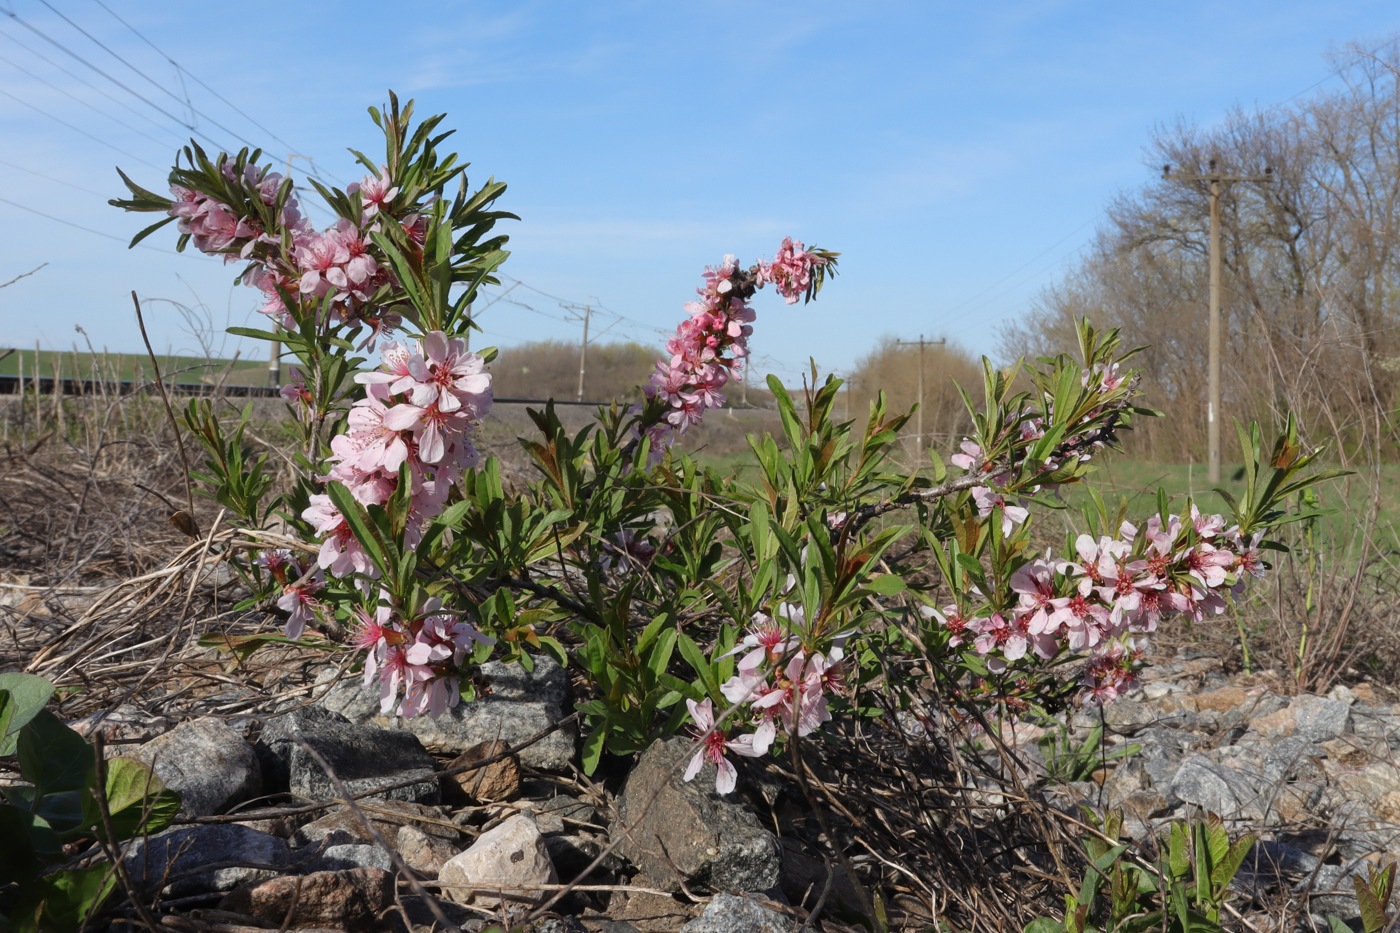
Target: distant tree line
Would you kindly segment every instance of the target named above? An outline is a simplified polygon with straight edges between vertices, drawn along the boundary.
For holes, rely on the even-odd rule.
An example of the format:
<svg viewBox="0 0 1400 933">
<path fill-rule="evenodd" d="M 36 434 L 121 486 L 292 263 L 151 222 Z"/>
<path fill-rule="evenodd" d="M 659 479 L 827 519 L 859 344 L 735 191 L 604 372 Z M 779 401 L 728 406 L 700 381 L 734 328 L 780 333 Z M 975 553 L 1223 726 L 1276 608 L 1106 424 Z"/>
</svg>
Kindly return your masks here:
<svg viewBox="0 0 1400 933">
<path fill-rule="evenodd" d="M 1181 122 L 1159 128 L 1149 146 L 1148 164 L 1173 171 L 1117 198 L 1083 261 L 1037 299 L 1030 313 L 1002 333 L 1005 356 L 1039 355 L 1073 349 L 1073 318 L 1086 315 L 1099 325 L 1121 327 L 1128 342 L 1151 346 L 1140 359 L 1150 403 L 1170 416 L 1143 426 L 1138 442 L 1143 455 L 1175 460 L 1203 457 L 1207 382 L 1208 222 L 1209 184 L 1189 177 L 1207 175 L 1211 158 L 1225 175 L 1257 175 L 1270 168 L 1271 181 L 1226 184 L 1221 199 L 1223 239 L 1223 401 L 1227 457 L 1233 444 L 1232 418 L 1265 420 L 1285 406 L 1299 412 L 1310 428 L 1339 440 L 1344 458 L 1379 451 L 1395 406 L 1400 362 L 1400 40 L 1392 39 L 1378 49 L 1351 48 L 1334 56 L 1337 77 L 1313 96 L 1262 110 L 1237 109 L 1220 125 L 1204 129 Z"/>
</svg>

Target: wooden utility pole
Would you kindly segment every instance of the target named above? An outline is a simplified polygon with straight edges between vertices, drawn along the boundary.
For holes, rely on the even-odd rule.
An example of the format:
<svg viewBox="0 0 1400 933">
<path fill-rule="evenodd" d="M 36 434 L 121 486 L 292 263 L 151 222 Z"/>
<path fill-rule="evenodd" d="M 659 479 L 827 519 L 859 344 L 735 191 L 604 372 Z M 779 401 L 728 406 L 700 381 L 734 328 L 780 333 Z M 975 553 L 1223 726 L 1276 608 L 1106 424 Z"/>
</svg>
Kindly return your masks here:
<svg viewBox="0 0 1400 933">
<path fill-rule="evenodd" d="M 586 364 L 586 355 L 588 343 L 589 329 L 591 314 L 591 305 L 584 305 L 583 333 L 580 357 L 579 374 L 576 397 L 576 401 L 582 401 L 584 396 Z"/>
<path fill-rule="evenodd" d="M 918 406 L 916 410 L 916 423 L 917 443 L 920 448 L 927 446 L 924 437 L 924 421 L 923 417 L 924 407 L 925 373 L 925 355 L 924 351 L 926 346 L 941 346 L 946 344 L 946 338 L 941 338 L 937 340 L 926 340 L 921 333 L 919 339 L 915 341 L 896 340 L 897 345 L 917 345 L 919 349 L 918 388 Z"/>
<path fill-rule="evenodd" d="M 1163 178 L 1184 181 L 1206 181 L 1209 185 L 1209 295 L 1207 437 L 1208 443 L 1208 482 L 1217 485 L 1220 481 L 1220 423 L 1222 411 L 1221 396 L 1221 305 L 1223 250 L 1220 223 L 1220 197 L 1224 184 L 1236 182 L 1270 182 L 1272 177 L 1272 168 L 1266 168 L 1263 175 L 1251 176 L 1228 176 L 1217 171 L 1217 162 L 1213 158 L 1208 161 L 1207 174 L 1173 174 L 1169 164 L 1163 166 Z"/>
</svg>

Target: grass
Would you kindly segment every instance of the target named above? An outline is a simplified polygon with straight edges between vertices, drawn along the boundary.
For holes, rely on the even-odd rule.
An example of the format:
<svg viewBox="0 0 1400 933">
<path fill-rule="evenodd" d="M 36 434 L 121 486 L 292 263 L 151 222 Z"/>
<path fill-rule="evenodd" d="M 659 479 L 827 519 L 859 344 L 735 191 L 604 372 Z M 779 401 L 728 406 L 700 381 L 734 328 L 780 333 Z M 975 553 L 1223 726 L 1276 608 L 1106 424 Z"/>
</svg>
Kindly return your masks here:
<svg viewBox="0 0 1400 933">
<path fill-rule="evenodd" d="M 1229 513 L 1229 505 L 1208 481 L 1204 464 L 1176 464 L 1108 457 L 1103 458 L 1090 480 L 1112 510 L 1120 501 L 1127 501 L 1129 515 L 1147 515 L 1155 508 L 1158 487 L 1165 490 L 1174 509 L 1182 508 L 1188 496 L 1193 498 L 1201 511 Z M 1369 514 L 1373 506 L 1372 476 L 1363 468 L 1356 473 L 1323 484 L 1316 489 L 1321 508 L 1327 513 L 1318 520 L 1318 531 L 1326 538 L 1345 539 L 1356 529 L 1359 516 Z M 1400 465 L 1386 463 L 1379 473 L 1379 504 L 1376 531 L 1382 541 L 1393 540 L 1400 529 Z M 1223 464 L 1220 487 L 1237 497 L 1243 492 L 1243 471 L 1238 464 Z M 1083 492 L 1071 486 L 1067 501 L 1076 509 L 1088 500 Z"/>
<path fill-rule="evenodd" d="M 6 349 L 0 349 L 0 375 L 14 376 L 22 373 L 27 377 L 94 378 L 111 381 L 143 381 L 151 378 L 151 360 L 143 354 L 103 353 L 95 354 L 85 351 L 15 350 L 6 354 Z M 163 376 L 169 381 L 188 384 L 222 382 L 233 385 L 265 385 L 267 381 L 267 365 L 264 361 L 233 359 L 210 359 L 189 355 L 157 356 Z"/>
</svg>

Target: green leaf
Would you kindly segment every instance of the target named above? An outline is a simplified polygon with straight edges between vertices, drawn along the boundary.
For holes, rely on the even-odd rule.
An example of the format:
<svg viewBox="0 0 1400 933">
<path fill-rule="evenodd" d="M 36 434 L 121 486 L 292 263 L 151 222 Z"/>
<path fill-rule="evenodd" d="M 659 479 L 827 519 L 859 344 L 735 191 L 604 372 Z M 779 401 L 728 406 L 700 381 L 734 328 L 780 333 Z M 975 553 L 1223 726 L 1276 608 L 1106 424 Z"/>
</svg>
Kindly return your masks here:
<svg viewBox="0 0 1400 933">
<path fill-rule="evenodd" d="M 42 710 L 54 692 L 54 686 L 47 680 L 38 676 L 20 673 L 0 673 L 0 690 L 9 693 L 12 712 L 8 722 L 0 732 L 0 757 L 15 754 L 18 731 Z"/>
<path fill-rule="evenodd" d="M 67 791 L 80 791 L 87 786 L 95 765 L 92 750 L 83 738 L 47 710 L 41 710 L 21 732 L 17 748 L 21 771 L 25 778 L 33 783 L 41 796 Z"/>
<path fill-rule="evenodd" d="M 115 888 L 116 876 L 111 864 L 99 864 L 87 868 L 58 871 L 44 877 L 25 891 L 15 911 L 11 930 L 18 933 L 76 933 L 84 927 Z"/>
<path fill-rule="evenodd" d="M 1363 928 L 1366 933 L 1378 932 L 1385 929 L 1387 922 L 1385 914 L 1385 906 L 1367 884 L 1358 876 L 1352 876 L 1353 884 L 1360 908 Z"/>
<path fill-rule="evenodd" d="M 605 719 L 593 722 L 593 730 L 584 741 L 581 758 L 585 775 L 592 775 L 596 770 L 606 743 L 609 722 Z"/>
<path fill-rule="evenodd" d="M 178 793 L 166 787 L 150 768 L 136 760 L 118 757 L 107 762 L 105 789 L 107 804 L 117 842 L 145 833 L 156 833 L 170 825 L 179 812 L 181 801 Z M 85 818 L 90 818 L 90 825 L 102 825 L 96 803 L 90 796 L 84 802 Z"/>
<path fill-rule="evenodd" d="M 280 342 L 285 339 L 286 334 L 251 328 L 243 327 L 228 327 L 227 332 L 236 336 L 241 336 L 268 341 Z"/>
<path fill-rule="evenodd" d="M 1353 933 L 1352 928 L 1335 915 L 1329 914 L 1327 918 L 1329 927 L 1329 933 Z M 1368 929 L 1366 933 L 1371 933 Z"/>
<path fill-rule="evenodd" d="M 5 841 L 0 847 L 0 885 L 28 881 L 44 866 L 43 856 L 47 855 L 57 859 L 61 854 L 61 844 L 51 830 L 31 812 L 9 804 L 0 804 L 0 839 Z"/>
<path fill-rule="evenodd" d="M 872 578 L 865 583 L 865 588 L 878 595 L 885 596 L 893 596 L 907 591 L 907 585 L 899 574 L 883 574 Z"/>
<path fill-rule="evenodd" d="M 1064 923 L 1048 917 L 1040 917 L 1030 922 L 1024 929 L 1023 933 L 1064 933 L 1065 929 Z"/>
</svg>

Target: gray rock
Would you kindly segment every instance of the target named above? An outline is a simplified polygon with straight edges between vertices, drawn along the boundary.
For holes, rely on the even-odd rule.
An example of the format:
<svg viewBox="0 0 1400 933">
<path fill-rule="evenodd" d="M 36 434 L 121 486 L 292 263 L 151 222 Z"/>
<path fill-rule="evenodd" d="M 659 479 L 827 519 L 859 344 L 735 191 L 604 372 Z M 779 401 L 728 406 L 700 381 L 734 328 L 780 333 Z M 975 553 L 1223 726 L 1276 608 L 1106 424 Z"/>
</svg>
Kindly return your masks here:
<svg viewBox="0 0 1400 933">
<path fill-rule="evenodd" d="M 202 718 L 185 723 L 123 754 L 148 764 L 166 786 L 178 792 L 181 797 L 181 814 L 185 816 L 203 816 L 224 813 L 236 804 L 259 796 L 263 791 L 262 771 L 256 754 L 240 733 L 218 719 Z"/>
<path fill-rule="evenodd" d="M 537 657 L 535 671 L 527 673 L 520 667 L 492 661 L 482 665 L 481 673 L 491 690 L 475 700 L 449 709 L 438 719 L 422 716 L 407 719 L 380 715 L 377 689 L 363 687 L 359 681 L 341 679 L 316 701 L 326 709 L 343 714 L 351 721 L 411 732 L 428 749 L 436 753 L 458 755 L 483 742 L 502 740 L 515 747 L 564 719 L 564 705 L 568 697 L 567 673 L 548 655 Z M 518 751 L 521 764 L 542 770 L 568 771 L 576 755 L 577 732 L 571 724 Z"/>
<path fill-rule="evenodd" d="M 588 928 L 575 916 L 555 916 L 551 915 L 543 918 L 536 922 L 533 926 L 534 933 L 589 933 Z"/>
<path fill-rule="evenodd" d="M 1296 724 L 1295 735 L 1312 742 L 1320 742 L 1346 734 L 1350 731 L 1351 708 L 1349 704 L 1341 700 L 1307 695 L 1297 697 L 1292 704 Z"/>
<path fill-rule="evenodd" d="M 604 837 L 581 833 L 549 836 L 545 837 L 546 848 L 561 880 L 565 882 L 579 881 L 583 873 L 606 848 L 608 840 Z M 581 883 L 595 884 L 612 882 L 626 867 L 626 861 L 613 853 L 608 853 Z"/>
<path fill-rule="evenodd" d="M 1227 820 L 1265 821 L 1269 814 L 1268 797 L 1263 788 L 1239 772 L 1218 763 L 1203 755 L 1194 755 L 1183 762 L 1171 782 L 1170 793 L 1181 801 L 1198 806 Z"/>
<path fill-rule="evenodd" d="M 352 794 L 412 780 L 407 786 L 389 787 L 370 798 L 436 804 L 440 792 L 433 759 L 411 733 L 350 723 L 342 716 L 310 706 L 275 717 L 265 725 L 259 744 L 279 779 L 284 775 L 289 792 L 313 800 L 331 800 L 341 795 L 334 782 L 298 740 L 303 741 L 324 758 L 332 771 Z"/>
<path fill-rule="evenodd" d="M 447 861 L 438 873 L 444 896 L 460 904 L 472 904 L 489 910 L 505 904 L 539 904 L 549 893 L 533 889 L 557 882 L 557 875 L 539 830 L 528 816 L 516 815 L 498 826 L 482 834 L 470 848 Z"/>
<path fill-rule="evenodd" d="M 1245 858 L 1230 886 L 1257 899 L 1281 889 L 1290 888 L 1309 875 L 1319 865 L 1319 860 L 1308 852 L 1283 842 L 1267 840 L 1257 840 Z"/>
<path fill-rule="evenodd" d="M 617 803 L 617 814 L 609 831 L 610 838 L 622 840 L 618 851 L 638 867 L 643 883 L 667 891 L 680 891 L 682 886 L 735 891 L 766 891 L 778 883 L 782 852 L 775 837 L 760 826 L 756 817 L 733 798 L 714 794 L 715 767 L 707 763 L 695 780 L 684 782 L 676 762 L 694 753 L 689 741 L 680 737 L 654 742 L 639 758 Z"/>
<path fill-rule="evenodd" d="M 389 854 L 381 846 L 359 843 L 331 845 L 327 847 L 313 860 L 307 866 L 308 871 L 338 871 L 356 868 L 375 868 L 390 872 L 396 870 L 393 861 Z"/>
<path fill-rule="evenodd" d="M 588 828 L 601 829 L 603 825 L 595 808 L 575 797 L 560 794 L 534 806 L 534 816 L 542 834 L 549 835 L 575 832 Z"/>
<path fill-rule="evenodd" d="M 750 898 L 723 893 L 715 895 L 707 905 L 702 915 L 681 927 L 681 933 L 793 933 L 811 928 L 799 925 L 789 917 L 765 906 Z"/>
<path fill-rule="evenodd" d="M 1326 918 L 1330 915 L 1334 915 L 1345 921 L 1360 919 L 1360 908 L 1351 879 L 1355 873 L 1343 867 L 1323 864 L 1312 874 L 1298 882 L 1293 889 L 1295 894 L 1306 895 L 1308 912 L 1319 922 L 1322 929 L 1328 929 Z"/>
<path fill-rule="evenodd" d="M 91 738 L 94 733 L 100 733 L 109 748 L 118 748 L 118 753 L 130 757 L 127 753 L 119 751 L 120 746 L 145 743 L 167 732 L 175 726 L 175 722 L 168 717 L 155 715 L 130 704 L 121 704 L 114 709 L 100 711 L 70 723 L 70 727 L 85 738 Z"/>
<path fill-rule="evenodd" d="M 359 816 L 349 807 L 339 806 L 319 818 L 300 827 L 292 835 L 292 845 L 303 846 L 318 842 L 329 845 L 345 843 L 374 843 L 374 838 L 365 825 L 365 818 L 386 841 L 393 842 L 402 826 L 417 825 L 425 834 L 441 838 L 454 844 L 460 840 L 460 832 L 446 823 L 446 815 L 441 808 L 403 801 L 380 801 L 367 808 L 361 807 Z"/>
<path fill-rule="evenodd" d="M 166 887 L 176 896 L 213 891 L 226 891 L 246 882 L 266 879 L 281 873 L 290 865 L 290 853 L 286 840 L 236 824 L 181 826 L 149 837 L 133 839 L 122 858 L 135 883 L 144 888 Z"/>
<path fill-rule="evenodd" d="M 421 875 L 435 879 L 439 874 L 443 865 L 461 851 L 460 846 L 441 838 L 429 834 L 414 824 L 399 827 L 395 840 L 395 846 L 407 866 Z"/>
<path fill-rule="evenodd" d="M 1131 735 L 1157 722 L 1162 716 L 1155 707 L 1139 699 L 1130 697 L 1120 699 L 1101 708 L 1107 732 Z M 1093 714 L 1090 728 L 1099 724 L 1098 714 Z"/>
</svg>

